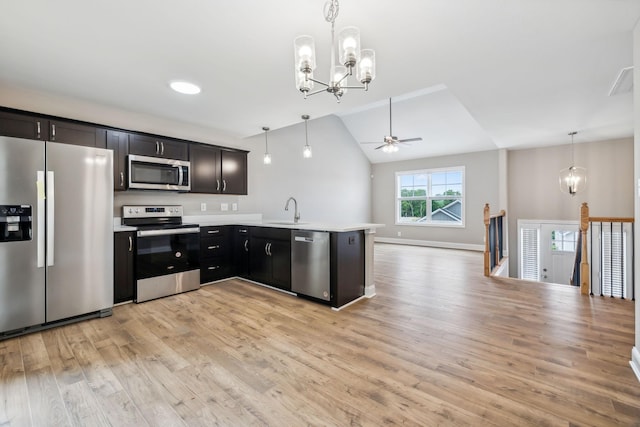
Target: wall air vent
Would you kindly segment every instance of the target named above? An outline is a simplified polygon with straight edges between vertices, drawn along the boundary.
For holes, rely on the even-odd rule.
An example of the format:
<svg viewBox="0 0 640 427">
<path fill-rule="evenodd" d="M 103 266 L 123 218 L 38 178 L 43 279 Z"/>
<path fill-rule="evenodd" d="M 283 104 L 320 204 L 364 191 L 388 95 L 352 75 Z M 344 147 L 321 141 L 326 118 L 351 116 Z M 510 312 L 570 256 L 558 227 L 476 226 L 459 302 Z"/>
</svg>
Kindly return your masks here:
<svg viewBox="0 0 640 427">
<path fill-rule="evenodd" d="M 613 96 L 617 95 L 631 92 L 633 88 L 633 66 L 629 66 L 624 68 L 620 71 L 611 88 L 608 95 Z"/>
</svg>

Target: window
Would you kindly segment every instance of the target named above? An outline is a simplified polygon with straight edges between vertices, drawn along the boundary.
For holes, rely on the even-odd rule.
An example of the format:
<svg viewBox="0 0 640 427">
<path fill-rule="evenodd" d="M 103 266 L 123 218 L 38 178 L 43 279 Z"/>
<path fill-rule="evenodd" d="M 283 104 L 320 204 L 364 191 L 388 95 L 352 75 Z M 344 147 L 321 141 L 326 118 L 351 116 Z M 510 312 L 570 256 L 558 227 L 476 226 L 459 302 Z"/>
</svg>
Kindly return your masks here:
<svg viewBox="0 0 640 427">
<path fill-rule="evenodd" d="M 578 231 L 570 230 L 553 230 L 551 233 L 551 248 L 552 252 L 575 252 L 578 238 Z"/>
<path fill-rule="evenodd" d="M 464 226 L 464 167 L 453 168 L 402 172 L 396 172 L 396 223 L 411 225 L 441 225 Z"/>
</svg>

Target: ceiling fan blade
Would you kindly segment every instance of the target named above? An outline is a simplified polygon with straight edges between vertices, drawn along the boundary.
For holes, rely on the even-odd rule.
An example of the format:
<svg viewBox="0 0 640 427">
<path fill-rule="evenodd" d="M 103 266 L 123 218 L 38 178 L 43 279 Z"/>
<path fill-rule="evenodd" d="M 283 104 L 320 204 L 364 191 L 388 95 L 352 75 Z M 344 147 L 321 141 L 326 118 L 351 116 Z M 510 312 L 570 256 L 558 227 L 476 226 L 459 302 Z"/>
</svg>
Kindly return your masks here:
<svg viewBox="0 0 640 427">
<path fill-rule="evenodd" d="M 382 148 L 388 145 L 389 144 L 384 143 L 386 144 L 383 144 L 375 148 L 375 150 L 381 149 Z"/>
<path fill-rule="evenodd" d="M 376 141 L 374 142 L 360 142 L 360 144 L 380 144 L 380 141 Z"/>
<path fill-rule="evenodd" d="M 398 142 L 404 142 L 402 143 L 409 142 L 413 142 L 420 141 L 424 140 L 420 137 L 416 137 L 418 138 L 413 138 L 398 140 Z"/>
</svg>

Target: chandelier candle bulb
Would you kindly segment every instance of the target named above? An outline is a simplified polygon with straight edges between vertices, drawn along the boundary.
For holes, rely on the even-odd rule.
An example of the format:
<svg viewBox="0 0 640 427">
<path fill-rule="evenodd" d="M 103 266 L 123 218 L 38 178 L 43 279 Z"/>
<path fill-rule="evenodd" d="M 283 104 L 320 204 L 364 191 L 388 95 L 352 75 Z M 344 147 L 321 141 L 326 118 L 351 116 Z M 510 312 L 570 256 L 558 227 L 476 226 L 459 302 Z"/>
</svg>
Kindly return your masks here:
<svg viewBox="0 0 640 427">
<path fill-rule="evenodd" d="M 348 68 L 355 67 L 360 59 L 360 33 L 358 27 L 346 27 L 339 32 L 338 45 L 340 48 L 339 62 Z"/>
</svg>

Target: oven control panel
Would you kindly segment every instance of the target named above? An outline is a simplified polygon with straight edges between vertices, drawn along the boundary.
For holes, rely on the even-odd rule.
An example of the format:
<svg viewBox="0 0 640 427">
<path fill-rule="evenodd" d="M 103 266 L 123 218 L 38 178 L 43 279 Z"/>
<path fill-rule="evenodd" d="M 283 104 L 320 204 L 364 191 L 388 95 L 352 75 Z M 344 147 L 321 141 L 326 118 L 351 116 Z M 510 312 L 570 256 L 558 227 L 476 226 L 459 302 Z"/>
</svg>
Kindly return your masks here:
<svg viewBox="0 0 640 427">
<path fill-rule="evenodd" d="M 183 207 L 180 205 L 152 206 L 128 205 L 122 206 L 122 218 L 158 218 L 179 217 L 183 217 Z"/>
</svg>

